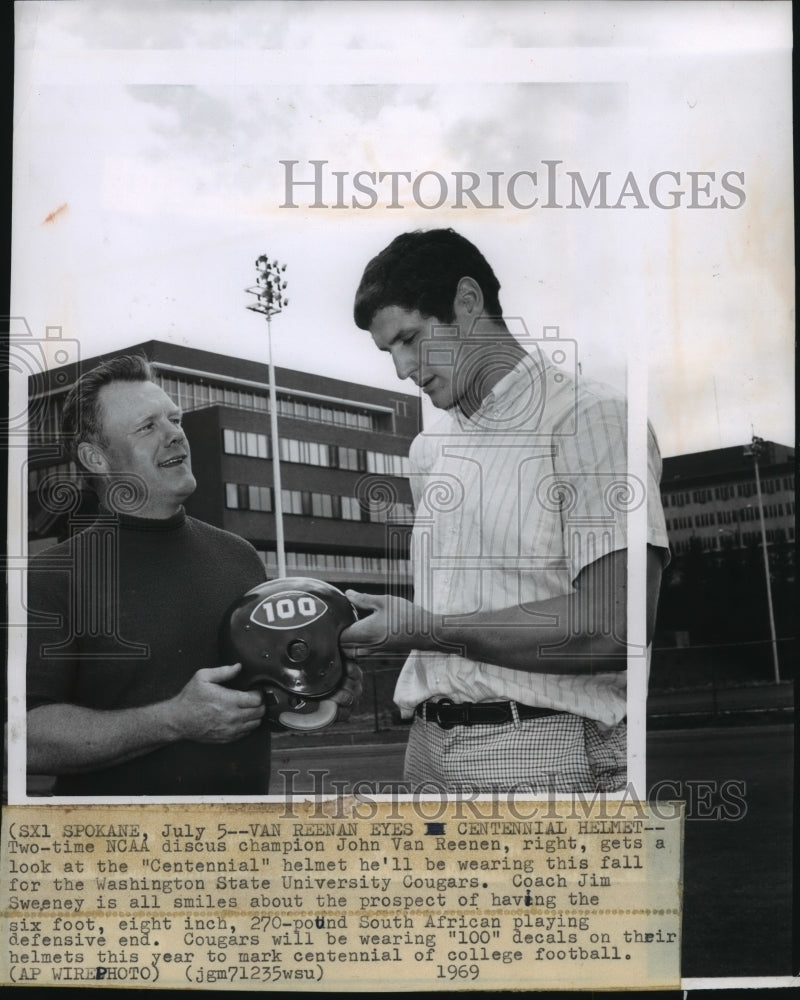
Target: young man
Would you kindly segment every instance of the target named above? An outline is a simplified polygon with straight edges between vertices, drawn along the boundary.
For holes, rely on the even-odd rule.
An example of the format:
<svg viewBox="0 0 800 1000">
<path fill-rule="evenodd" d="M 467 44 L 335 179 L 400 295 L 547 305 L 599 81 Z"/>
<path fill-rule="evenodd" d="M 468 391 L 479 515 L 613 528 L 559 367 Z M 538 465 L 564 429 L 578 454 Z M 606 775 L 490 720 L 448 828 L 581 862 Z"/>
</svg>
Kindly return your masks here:
<svg viewBox="0 0 800 1000">
<path fill-rule="evenodd" d="M 261 692 L 234 689 L 239 664 L 219 664 L 219 632 L 226 612 L 236 598 L 265 579 L 263 564 L 252 546 L 239 537 L 188 516 L 182 505 L 196 487 L 179 409 L 153 380 L 149 364 L 141 357 L 119 357 L 97 366 L 80 379 L 66 400 L 61 427 L 101 500 L 100 515 L 93 525 L 31 561 L 28 578 L 28 772 L 58 775 L 55 795 L 239 795 L 267 793 L 269 776 L 269 734 Z M 353 674 L 350 686 L 332 697 L 343 705 L 353 702 Z"/>
<path fill-rule="evenodd" d="M 431 782 L 452 790 L 487 792 L 514 789 L 538 794 L 623 788 L 626 774 L 626 509 L 617 498 L 634 484 L 626 474 L 626 401 L 606 387 L 584 381 L 552 364 L 534 342 L 527 351 L 508 329 L 499 304 L 499 281 L 478 249 L 450 229 L 400 235 L 367 266 L 355 297 L 355 320 L 392 359 L 400 379 L 411 378 L 447 416 L 414 440 L 410 453 L 415 509 L 413 542 L 415 603 L 348 592 L 351 602 L 370 614 L 342 633 L 347 649 L 408 653 L 394 696 L 405 718 L 414 716 L 406 757 L 406 779 L 414 784 Z M 648 430 L 647 638 L 651 637 L 667 538 L 659 496 L 660 457 L 654 435 Z"/>
</svg>

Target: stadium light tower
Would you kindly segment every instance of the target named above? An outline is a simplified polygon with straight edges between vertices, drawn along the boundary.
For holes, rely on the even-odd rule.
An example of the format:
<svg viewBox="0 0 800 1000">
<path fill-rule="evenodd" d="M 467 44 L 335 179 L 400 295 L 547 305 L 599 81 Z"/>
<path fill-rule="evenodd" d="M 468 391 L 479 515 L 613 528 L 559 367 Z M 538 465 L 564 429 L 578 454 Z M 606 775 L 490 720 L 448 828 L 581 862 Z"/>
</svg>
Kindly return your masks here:
<svg viewBox="0 0 800 1000">
<path fill-rule="evenodd" d="M 256 298 L 247 308 L 266 316 L 267 323 L 271 442 L 273 477 L 274 509 L 276 532 L 276 548 L 279 578 L 287 577 L 284 540 L 278 426 L 275 377 L 272 354 L 271 319 L 288 306 L 289 299 L 284 296 L 287 285 L 284 276 L 286 265 L 270 259 L 264 254 L 256 259 L 257 280 L 255 285 L 245 289 Z"/>
<path fill-rule="evenodd" d="M 750 445 L 744 447 L 744 455 L 752 456 L 754 463 L 755 479 L 760 522 L 760 528 L 764 566 L 773 663 L 775 684 L 780 682 L 779 666 L 775 625 L 772 597 L 769 561 L 759 469 L 759 457 L 765 452 L 765 443 L 763 439 L 754 435 Z"/>
</svg>

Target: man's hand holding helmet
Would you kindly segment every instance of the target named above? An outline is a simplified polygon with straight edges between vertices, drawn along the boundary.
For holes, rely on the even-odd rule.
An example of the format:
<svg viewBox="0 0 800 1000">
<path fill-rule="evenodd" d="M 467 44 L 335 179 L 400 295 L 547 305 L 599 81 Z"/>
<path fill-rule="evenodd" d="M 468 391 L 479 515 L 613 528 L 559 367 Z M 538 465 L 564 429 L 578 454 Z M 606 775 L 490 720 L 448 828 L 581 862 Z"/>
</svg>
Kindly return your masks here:
<svg viewBox="0 0 800 1000">
<path fill-rule="evenodd" d="M 361 690 L 361 671 L 352 660 L 345 660 L 339 646 L 339 637 L 344 628 L 358 620 L 357 612 L 341 591 L 326 582 L 309 578 L 283 578 L 270 581 L 251 589 L 234 604 L 225 622 L 222 641 L 222 658 L 242 663 L 242 669 L 232 683 L 244 690 L 261 690 L 271 720 L 282 727 L 297 730 L 315 730 L 347 718 Z"/>
<path fill-rule="evenodd" d="M 346 721 L 349 717 L 355 704 L 361 696 L 363 688 L 363 677 L 362 672 L 356 661 L 347 656 L 343 649 L 344 681 L 339 689 L 327 699 L 337 705 L 337 713 L 334 722 Z"/>
</svg>

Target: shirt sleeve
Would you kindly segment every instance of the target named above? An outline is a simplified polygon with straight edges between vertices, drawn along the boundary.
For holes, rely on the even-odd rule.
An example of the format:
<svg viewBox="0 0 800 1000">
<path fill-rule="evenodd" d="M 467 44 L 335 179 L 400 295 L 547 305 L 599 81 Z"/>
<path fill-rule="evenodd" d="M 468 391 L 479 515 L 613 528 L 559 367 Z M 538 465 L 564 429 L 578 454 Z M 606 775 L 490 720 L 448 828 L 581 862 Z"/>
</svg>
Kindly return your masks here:
<svg viewBox="0 0 800 1000">
<path fill-rule="evenodd" d="M 264 582 L 267 578 L 265 565 L 255 548 L 246 540 L 242 539 L 244 554 L 243 564 L 247 573 L 251 579 L 250 586 L 254 587 Z"/>
<path fill-rule="evenodd" d="M 600 558 L 628 547 L 627 513 L 638 504 L 647 502 L 648 514 L 647 542 L 665 549 L 668 545 L 659 491 L 661 460 L 655 435 L 648 424 L 648 453 L 647 484 L 627 472 L 627 404 L 623 397 L 604 397 L 592 395 L 578 403 L 574 433 L 554 435 L 553 467 L 562 499 L 562 527 L 572 581 L 587 566 Z"/>
<path fill-rule="evenodd" d="M 26 690 L 28 710 L 48 704 L 73 702 L 78 669 L 78 648 L 69 608 L 69 571 L 54 564 L 49 555 L 45 553 L 31 563 L 28 573 L 27 596 L 27 655 Z"/>
<path fill-rule="evenodd" d="M 419 508 L 422 495 L 424 491 L 425 478 L 429 470 L 430 460 L 426 453 L 426 440 L 421 433 L 412 441 L 409 451 L 409 480 L 412 496 L 412 500 L 415 512 Z"/>
</svg>

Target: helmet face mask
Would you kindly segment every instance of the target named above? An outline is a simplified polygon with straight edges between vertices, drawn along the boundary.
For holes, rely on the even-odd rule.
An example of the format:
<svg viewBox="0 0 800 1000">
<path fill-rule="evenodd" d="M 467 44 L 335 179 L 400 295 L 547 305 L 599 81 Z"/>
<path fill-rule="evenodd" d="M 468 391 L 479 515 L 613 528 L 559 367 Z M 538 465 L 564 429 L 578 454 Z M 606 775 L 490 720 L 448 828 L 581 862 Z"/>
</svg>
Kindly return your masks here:
<svg viewBox="0 0 800 1000">
<path fill-rule="evenodd" d="M 326 582 L 310 578 L 283 578 L 269 581 L 250 590 L 237 600 L 225 619 L 222 646 L 223 662 L 241 662 L 242 668 L 233 683 L 240 689 L 263 691 L 271 721 L 288 728 L 315 729 L 331 723 L 336 715 L 336 704 L 324 700 L 342 686 L 345 670 L 338 639 L 343 629 L 358 620 L 357 613 L 343 593 Z"/>
</svg>

